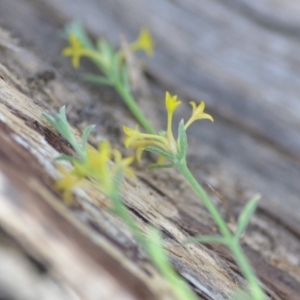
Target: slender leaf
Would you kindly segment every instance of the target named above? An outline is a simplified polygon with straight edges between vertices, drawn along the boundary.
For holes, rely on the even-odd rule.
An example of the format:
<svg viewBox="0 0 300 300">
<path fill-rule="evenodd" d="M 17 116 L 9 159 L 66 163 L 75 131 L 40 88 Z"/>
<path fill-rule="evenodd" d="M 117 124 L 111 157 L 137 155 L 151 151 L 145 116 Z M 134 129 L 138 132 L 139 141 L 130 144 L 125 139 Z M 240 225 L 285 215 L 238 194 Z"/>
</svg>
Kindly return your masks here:
<svg viewBox="0 0 300 300">
<path fill-rule="evenodd" d="M 154 153 L 167 158 L 168 159 L 172 161 L 174 160 L 174 156 L 167 152 L 163 150 L 153 146 L 146 146 L 144 150 Z"/>
<path fill-rule="evenodd" d="M 112 71 L 113 73 L 115 78 L 118 78 L 122 83 L 123 75 L 121 70 L 121 66 L 119 56 L 115 51 L 112 55 L 111 60 L 111 65 Z"/>
<path fill-rule="evenodd" d="M 53 117 L 45 113 L 42 113 L 42 116 L 45 118 L 48 123 L 54 127 L 56 127 L 56 125 L 55 121 Z"/>
<path fill-rule="evenodd" d="M 123 85 L 126 89 L 127 92 L 130 92 L 130 87 L 129 76 L 127 67 L 124 64 L 122 67 L 122 81 Z"/>
<path fill-rule="evenodd" d="M 179 299 L 183 299 L 196 300 L 197 298 L 189 287 L 181 278 L 175 271 L 170 263 L 165 249 L 161 243 L 162 241 L 161 235 L 159 231 L 155 228 L 150 228 L 150 238 L 146 240 L 148 241 L 147 244 L 148 253 L 154 263 L 159 270 L 167 280 L 172 287 L 176 292 L 179 298 Z"/>
<path fill-rule="evenodd" d="M 178 136 L 179 154 L 179 159 L 186 157 L 187 147 L 187 137 L 186 132 L 184 126 L 184 122 L 182 119 L 179 124 L 178 131 Z"/>
<path fill-rule="evenodd" d="M 89 125 L 91 126 L 87 126 L 84 130 L 82 136 L 82 148 L 85 152 L 86 149 L 88 137 L 91 132 L 95 127 L 95 125 Z"/>
<path fill-rule="evenodd" d="M 171 168 L 175 166 L 174 164 L 152 164 L 148 166 L 149 171 L 150 170 L 155 169 L 167 168 Z"/>
<path fill-rule="evenodd" d="M 58 132 L 70 143 L 77 153 L 81 158 L 82 160 L 85 156 L 85 154 L 82 148 L 78 143 L 75 137 L 67 120 L 66 114 L 65 111 L 66 107 L 64 105 L 60 110 L 58 114 L 56 114 L 52 117 L 46 114 L 43 114 L 44 117 Z"/>
<path fill-rule="evenodd" d="M 252 216 L 256 208 L 257 204 L 261 197 L 260 195 L 256 195 L 250 199 L 244 208 L 239 217 L 237 224 L 237 228 L 235 233 L 235 237 L 238 239 L 239 239 L 241 235 L 242 235 L 249 223 L 250 219 Z"/>
<path fill-rule="evenodd" d="M 49 123 L 58 131 L 59 131 L 62 135 L 67 135 L 70 130 L 69 131 L 69 126 L 66 118 L 65 111 L 65 106 L 62 106 L 58 114 L 54 114 L 54 116 L 51 116 L 43 113 L 42 115 L 47 121 Z M 65 136 L 63 137 L 67 138 Z"/>
<path fill-rule="evenodd" d="M 93 49 L 95 48 L 91 40 L 87 34 L 81 23 L 77 21 L 72 21 L 65 26 L 65 30 L 64 31 L 68 34 L 66 35 L 74 34 L 81 42 L 84 47 L 89 49 Z"/>
<path fill-rule="evenodd" d="M 160 271 L 168 280 L 173 279 L 174 273 L 173 275 L 174 272 L 170 264 L 164 248 L 161 243 L 161 235 L 158 229 L 154 228 L 151 228 L 150 234 L 149 241 L 147 244 L 148 252 L 149 254 L 156 266 Z"/>
<path fill-rule="evenodd" d="M 163 136 L 163 138 L 166 134 L 166 131 L 160 130 L 158 133 L 159 136 Z"/>
<path fill-rule="evenodd" d="M 72 156 L 63 154 L 55 158 L 56 161 L 63 160 L 73 162 L 78 160 L 78 159 Z"/>
<path fill-rule="evenodd" d="M 68 122 L 66 116 L 66 111 L 65 113 L 66 109 L 66 105 L 65 105 L 61 107 L 59 113 L 58 118 L 59 116 L 59 119 L 63 122 L 61 123 L 68 124 Z"/>
<path fill-rule="evenodd" d="M 100 39 L 96 41 L 97 48 L 106 59 L 110 61 L 113 57 L 115 52 L 112 45 L 107 41 L 103 39 Z"/>
<path fill-rule="evenodd" d="M 106 77 L 94 74 L 88 73 L 87 73 L 83 75 L 83 79 L 86 81 L 97 84 L 106 85 L 112 85 L 112 84 L 111 80 Z"/>
</svg>

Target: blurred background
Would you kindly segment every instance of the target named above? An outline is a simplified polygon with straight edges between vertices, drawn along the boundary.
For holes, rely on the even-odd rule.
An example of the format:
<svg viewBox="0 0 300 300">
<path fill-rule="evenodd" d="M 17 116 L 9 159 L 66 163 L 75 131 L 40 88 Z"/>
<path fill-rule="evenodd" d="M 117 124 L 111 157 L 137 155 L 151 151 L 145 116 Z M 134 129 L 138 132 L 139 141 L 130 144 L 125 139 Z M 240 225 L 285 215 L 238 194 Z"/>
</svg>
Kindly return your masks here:
<svg viewBox="0 0 300 300">
<path fill-rule="evenodd" d="M 262 198 L 257 213 L 258 217 L 266 217 L 283 228 L 298 242 L 288 244 L 295 252 L 299 250 L 300 226 L 300 82 L 300 2 L 279 0 L 105 0 L 0 0 L 0 25 L 11 31 L 23 47 L 31 49 L 40 56 L 45 64 L 42 68 L 49 68 L 60 74 L 62 80 L 79 81 L 80 75 L 76 75 L 68 60 L 60 55 L 62 49 L 66 44 L 63 34 L 64 25 L 73 20 L 81 22 L 91 36 L 105 38 L 118 46 L 121 33 L 130 41 L 134 40 L 142 27 L 149 28 L 155 41 L 155 55 L 145 63 L 145 71 L 151 94 L 138 102 L 157 130 L 165 128 L 164 95 L 166 90 L 178 95 L 184 103 L 176 116 L 176 121 L 190 116 L 189 100 L 206 101 L 207 111 L 216 119 L 213 124 L 204 121 L 195 124 L 189 130 L 189 148 L 188 160 L 192 171 L 199 181 L 220 192 L 229 204 L 229 212 L 236 216 L 249 197 L 256 193 L 262 193 Z M 78 112 L 82 112 L 92 105 L 95 114 L 93 118 L 81 113 L 84 122 L 101 123 L 102 117 L 110 118 L 106 111 L 112 111 L 114 127 L 120 128 L 125 120 L 134 123 L 133 119 L 126 109 L 115 100 L 116 95 L 104 88 L 94 89 L 91 98 L 85 98 L 74 88 L 79 98 L 84 99 L 75 106 Z M 257 249 L 269 250 L 278 257 L 285 254 L 278 244 L 270 246 L 256 241 Z M 300 257 L 292 256 L 285 261 L 299 267 Z M 191 194 L 182 192 L 182 199 L 192 198 Z M 275 241 L 280 235 L 279 231 L 273 236 Z M 177 205 L 186 208 L 186 201 Z M 300 277 L 300 270 L 293 272 Z"/>
</svg>

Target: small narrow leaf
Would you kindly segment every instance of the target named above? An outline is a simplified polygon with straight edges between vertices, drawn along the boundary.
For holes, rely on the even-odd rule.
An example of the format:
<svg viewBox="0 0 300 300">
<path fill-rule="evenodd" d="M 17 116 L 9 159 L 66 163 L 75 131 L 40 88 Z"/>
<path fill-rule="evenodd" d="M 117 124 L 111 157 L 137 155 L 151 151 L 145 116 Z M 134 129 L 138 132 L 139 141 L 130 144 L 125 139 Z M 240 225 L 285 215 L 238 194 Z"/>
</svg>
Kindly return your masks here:
<svg viewBox="0 0 300 300">
<path fill-rule="evenodd" d="M 80 40 L 84 47 L 90 49 L 94 49 L 93 43 L 87 34 L 81 23 L 76 21 L 72 21 L 66 25 L 64 30 L 67 34 L 68 35 L 73 34 Z"/>
<path fill-rule="evenodd" d="M 245 206 L 239 217 L 237 224 L 237 228 L 235 233 L 235 237 L 238 239 L 239 239 L 241 235 L 242 235 L 249 223 L 250 219 L 252 216 L 256 208 L 257 204 L 261 197 L 259 194 L 251 198 Z"/>
<path fill-rule="evenodd" d="M 192 243 L 203 243 L 201 244 L 210 243 L 217 243 L 226 244 L 226 241 L 224 237 L 218 236 L 201 236 L 197 237 L 193 237 L 189 238 L 184 241 L 185 244 Z"/>
<path fill-rule="evenodd" d="M 54 127 L 55 127 L 55 121 L 53 117 L 45 113 L 42 113 L 42 115 L 47 122 Z"/>
<path fill-rule="evenodd" d="M 57 119 L 63 120 L 61 121 L 65 124 L 68 124 L 66 116 L 66 111 L 65 113 L 66 107 L 66 105 L 65 105 L 61 107 L 59 113 L 59 118 Z"/>
<path fill-rule="evenodd" d="M 170 264 L 166 253 L 164 248 L 162 244 L 161 234 L 160 234 L 159 230 L 154 227 L 150 229 L 149 243 L 148 241 L 147 246 L 148 253 L 156 266 L 165 277 L 169 280 L 173 280 L 174 276 L 174 272 Z"/>
<path fill-rule="evenodd" d="M 149 171 L 150 170 L 155 169 L 167 168 L 171 168 L 175 166 L 174 164 L 152 164 L 148 166 Z"/>
<path fill-rule="evenodd" d="M 159 230 L 155 228 L 151 228 L 149 238 L 146 246 L 148 253 L 155 265 L 167 280 L 176 292 L 178 299 L 186 299 L 195 300 L 197 299 L 193 292 L 176 272 L 173 268 L 169 260 L 165 249 L 162 244 L 162 239 Z"/>
<path fill-rule="evenodd" d="M 97 49 L 103 53 L 106 54 L 108 54 L 112 52 L 112 47 L 109 42 L 104 39 L 97 39 L 96 44 Z"/>
<path fill-rule="evenodd" d="M 112 83 L 107 77 L 101 76 L 95 74 L 87 73 L 88 74 L 84 74 L 83 77 L 84 80 L 92 83 L 104 85 L 112 85 Z"/>
<path fill-rule="evenodd" d="M 160 130 L 158 133 L 159 136 L 163 136 L 163 138 L 166 134 L 166 131 Z"/>
<path fill-rule="evenodd" d="M 130 90 L 130 85 L 128 71 L 126 67 L 127 66 L 123 66 L 122 71 L 122 79 L 123 85 L 126 89 L 128 93 Z"/>
<path fill-rule="evenodd" d="M 67 120 L 66 114 L 65 111 L 66 107 L 64 105 L 60 110 L 58 114 L 56 114 L 52 117 L 46 114 L 43 114 L 44 118 L 65 138 L 72 146 L 77 153 L 81 158 L 84 158 L 84 152 L 83 152 L 81 147 L 78 143 L 75 137 Z"/>
<path fill-rule="evenodd" d="M 78 160 L 78 159 L 72 156 L 63 154 L 55 158 L 56 161 L 63 160 L 73 162 Z"/>
<path fill-rule="evenodd" d="M 87 126 L 84 130 L 82 136 L 82 148 L 85 152 L 86 149 L 88 137 L 91 132 L 95 127 L 95 125 L 89 125 L 91 126 Z"/>
<path fill-rule="evenodd" d="M 107 41 L 103 39 L 99 39 L 101 40 L 97 40 L 96 44 L 98 49 L 103 57 L 105 57 L 106 60 L 111 62 L 112 59 L 114 55 L 114 51 L 115 52 L 112 45 Z"/>
<path fill-rule="evenodd" d="M 47 121 L 49 123 L 60 133 L 63 135 L 68 132 L 68 124 L 65 113 L 65 106 L 62 106 L 58 114 L 53 114 L 55 115 L 51 116 L 47 114 L 42 114 L 42 115 Z"/>
<path fill-rule="evenodd" d="M 182 119 L 179 124 L 178 131 L 178 137 L 179 153 L 179 157 L 180 159 L 186 157 L 187 147 L 187 137 L 186 132 L 184 126 L 184 122 Z"/>
<path fill-rule="evenodd" d="M 118 53 L 114 52 L 111 57 L 111 66 L 112 72 L 114 77 L 119 79 L 122 83 L 123 77 L 122 79 L 123 75 L 122 73 L 120 61 Z"/>
<path fill-rule="evenodd" d="M 156 147 L 150 146 L 146 146 L 144 150 L 157 154 L 160 156 L 166 157 L 168 159 L 172 161 L 174 160 L 174 156 L 167 152 Z"/>
</svg>

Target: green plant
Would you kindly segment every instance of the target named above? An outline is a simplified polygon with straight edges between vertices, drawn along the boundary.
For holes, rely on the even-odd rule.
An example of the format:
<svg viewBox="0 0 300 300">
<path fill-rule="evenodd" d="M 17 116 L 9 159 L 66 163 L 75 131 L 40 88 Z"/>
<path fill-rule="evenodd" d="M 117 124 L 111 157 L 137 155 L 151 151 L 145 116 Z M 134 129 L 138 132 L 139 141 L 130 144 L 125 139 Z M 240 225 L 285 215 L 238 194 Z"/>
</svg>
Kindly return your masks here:
<svg viewBox="0 0 300 300">
<path fill-rule="evenodd" d="M 189 239 L 184 242 L 219 243 L 226 245 L 231 251 L 248 283 L 252 300 L 265 300 L 266 296 L 260 285 L 259 281 L 254 272 L 241 247 L 240 238 L 246 228 L 259 200 L 259 196 L 254 196 L 246 205 L 239 218 L 236 231 L 232 233 L 221 215 L 204 190 L 187 167 L 186 156 L 188 146 L 186 130 L 195 120 L 206 119 L 213 121 L 212 117 L 204 111 L 205 105 L 202 101 L 198 106 L 194 101 L 190 102 L 193 110 L 192 115 L 186 123 L 182 120 L 178 127 L 178 136 L 175 140 L 172 130 L 172 119 L 175 111 L 181 102 L 177 101 L 177 97 L 166 93 L 167 130 L 156 133 L 142 113 L 130 91 L 130 81 L 125 56 L 122 50 L 116 51 L 111 44 L 103 39 L 98 40 L 95 47 L 80 25 L 73 22 L 67 29 L 70 45 L 63 50 L 62 55 L 71 57 L 73 67 L 78 68 L 82 57 L 88 58 L 95 63 L 103 75 L 87 74 L 83 77 L 91 82 L 113 86 L 117 91 L 137 120 L 148 133 L 141 133 L 138 128 L 131 128 L 124 126 L 124 131 L 126 135 L 125 146 L 135 148 L 137 160 L 141 161 L 142 151 L 148 151 L 159 155 L 157 163 L 149 166 L 149 168 L 164 168 L 175 167 L 184 176 L 210 213 L 218 227 L 221 236 L 203 236 Z M 82 138 L 82 145 L 77 144 L 76 140 L 72 136 L 65 117 L 65 111 L 63 107 L 58 115 L 54 118 L 47 115 L 45 117 L 71 144 L 77 152 L 77 158 L 63 155 L 59 158 L 71 161 L 74 167 L 72 171 L 63 170 L 63 178 L 55 186 L 64 191 L 66 197 L 70 197 L 72 189 L 89 176 L 99 181 L 99 189 L 109 197 L 114 205 L 114 212 L 123 218 L 137 239 L 151 258 L 157 267 L 174 288 L 181 299 L 196 299 L 195 296 L 170 265 L 160 241 L 159 233 L 154 230 L 152 234 L 153 240 L 149 241 L 145 239 L 121 200 L 118 188 L 112 185 L 116 182 L 119 186 L 123 172 L 132 173 L 128 166 L 134 158 L 121 159 L 120 154 L 111 154 L 109 144 L 103 144 L 99 149 L 99 155 L 87 152 L 86 141 L 92 127 L 86 128 Z M 150 55 L 153 54 L 153 42 L 148 30 L 142 30 L 138 40 L 128 46 L 132 51 L 143 50 Z M 114 157 L 117 167 L 104 169 L 108 177 L 99 177 L 96 170 L 89 169 L 89 161 L 95 160 L 100 161 L 106 156 L 105 162 Z M 245 292 L 240 291 L 235 295 L 235 299 L 239 299 L 240 295 L 246 300 Z M 106 183 L 111 183 L 108 189 Z"/>
<path fill-rule="evenodd" d="M 185 299 L 196 300 L 197 298 L 189 287 L 174 270 L 169 261 L 166 253 L 163 247 L 159 231 L 153 227 L 149 227 L 149 238 L 145 238 L 141 231 L 134 221 L 129 211 L 121 200 L 120 191 L 123 172 L 130 176 L 134 176 L 133 172 L 129 167 L 134 158 L 130 157 L 123 159 L 119 151 L 111 148 L 108 141 L 104 141 L 100 144 L 98 150 L 87 146 L 87 138 L 93 127 L 89 126 L 84 131 L 81 146 L 77 141 L 70 128 L 65 113 L 65 107 L 62 107 L 59 114 L 52 116 L 45 114 L 43 116 L 74 148 L 77 153 L 77 157 L 62 155 L 57 159 L 71 161 L 74 168 L 70 169 L 60 167 L 61 178 L 56 182 L 55 187 L 59 190 L 63 191 L 64 198 L 66 202 L 70 203 L 73 189 L 81 185 L 94 185 L 111 200 L 112 204 L 110 211 L 122 218 L 129 228 L 134 236 L 173 289 L 178 297 L 178 299 Z M 112 158 L 114 161 L 114 165 L 109 164 Z"/>
<path fill-rule="evenodd" d="M 116 51 L 109 42 L 103 39 L 96 40 L 96 47 L 92 42 L 82 27 L 77 23 L 72 23 L 67 26 L 67 31 L 69 39 L 69 46 L 63 49 L 62 54 L 64 56 L 70 56 L 72 59 L 72 64 L 74 68 L 78 68 L 80 64 L 80 59 L 83 57 L 90 59 L 99 69 L 102 75 L 94 74 L 85 74 L 84 79 L 92 83 L 109 85 L 115 88 L 131 112 L 148 133 L 155 133 L 155 131 L 143 114 L 136 102 L 131 92 L 129 74 L 124 53 L 122 50 Z M 136 41 L 130 44 L 128 48 L 132 51 L 142 50 L 149 56 L 153 55 L 153 51 L 154 43 L 148 30 L 142 29 L 139 36 Z"/>
<path fill-rule="evenodd" d="M 136 155 L 138 160 L 141 160 L 141 155 L 144 150 L 157 154 L 159 157 L 159 163 L 152 165 L 152 168 L 176 167 L 189 183 L 201 200 L 215 221 L 222 236 L 205 236 L 197 238 L 189 239 L 188 242 L 214 243 L 220 243 L 226 245 L 231 251 L 243 274 L 248 282 L 252 297 L 256 300 L 265 300 L 265 295 L 259 284 L 259 282 L 240 245 L 240 237 L 245 230 L 254 211 L 260 196 L 255 196 L 250 200 L 239 217 L 236 233 L 232 233 L 215 206 L 209 198 L 207 194 L 191 173 L 186 162 L 186 156 L 188 144 L 187 139 L 186 130 L 195 120 L 202 119 L 214 120 L 209 114 L 204 113 L 205 104 L 202 102 L 197 106 L 195 102 L 190 102 L 193 109 L 192 116 L 185 124 L 183 120 L 179 123 L 178 130 L 178 137 L 176 141 L 172 131 L 172 120 L 174 112 L 181 103 L 180 101 L 177 101 L 177 96 L 171 96 L 167 91 L 166 95 L 167 125 L 167 131 L 162 131 L 158 134 L 153 134 L 141 133 L 136 126 L 135 129 L 124 126 L 124 131 L 127 137 L 124 142 L 126 147 L 136 148 Z M 168 160 L 170 163 L 165 164 L 160 163 L 164 160 Z"/>
<path fill-rule="evenodd" d="M 58 114 L 51 116 L 47 114 L 42 114 L 42 115 L 48 122 L 50 124 L 70 143 L 76 152 L 80 160 L 84 160 L 86 158 L 86 154 L 87 140 L 89 135 L 95 126 L 93 125 L 86 127 L 84 131 L 83 130 L 81 145 L 79 144 L 74 136 L 68 123 L 66 117 L 65 110 L 65 106 L 62 106 Z M 61 155 L 56 159 L 74 160 L 75 158 L 71 156 L 63 155 Z"/>
</svg>

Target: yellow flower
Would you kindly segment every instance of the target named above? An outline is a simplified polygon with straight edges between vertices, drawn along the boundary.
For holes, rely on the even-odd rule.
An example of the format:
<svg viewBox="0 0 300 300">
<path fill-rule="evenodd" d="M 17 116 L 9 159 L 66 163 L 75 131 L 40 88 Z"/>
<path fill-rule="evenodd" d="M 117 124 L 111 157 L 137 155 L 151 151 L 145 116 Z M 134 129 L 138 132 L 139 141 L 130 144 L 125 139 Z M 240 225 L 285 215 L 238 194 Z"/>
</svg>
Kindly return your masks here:
<svg viewBox="0 0 300 300">
<path fill-rule="evenodd" d="M 149 146 L 153 146 L 165 152 L 169 158 L 174 157 L 174 159 L 179 152 L 179 145 L 178 141 L 175 141 L 172 130 L 172 126 L 173 116 L 177 108 L 181 103 L 180 101 L 177 101 L 177 95 L 172 96 L 166 91 L 165 102 L 167 113 L 167 130 L 160 135 L 156 134 L 151 134 L 141 133 L 137 127 L 133 129 L 125 126 L 122 127 L 126 136 L 124 143 L 127 148 L 128 147 L 136 148 L 136 156 L 138 161 L 140 161 L 142 153 L 145 148 Z M 199 119 L 208 119 L 213 121 L 212 117 L 204 112 L 205 105 L 203 101 L 197 106 L 195 102 L 190 102 L 193 108 L 192 116 L 184 127 L 185 131 L 190 124 Z M 160 157 L 160 163 L 162 160 Z"/>
<path fill-rule="evenodd" d="M 67 203 L 71 203 L 72 197 L 72 191 L 73 191 L 75 187 L 79 186 L 82 184 L 83 178 L 77 175 L 75 171 L 73 170 L 67 170 L 66 168 L 60 167 L 58 169 L 61 174 L 62 177 L 55 183 L 55 189 L 64 191 L 63 192 L 63 198 Z"/>
<path fill-rule="evenodd" d="M 148 57 L 153 56 L 154 52 L 154 42 L 148 29 L 142 28 L 144 29 L 141 29 L 140 33 L 136 41 L 131 44 L 130 46 L 131 50 L 135 51 L 140 50 L 144 51 L 147 55 Z"/>
<path fill-rule="evenodd" d="M 112 149 L 108 141 L 103 141 L 99 146 L 97 150 L 91 147 L 87 151 L 87 155 L 85 161 L 73 161 L 74 170 L 69 171 L 65 169 L 60 169 L 62 174 L 62 178 L 56 182 L 55 187 L 60 190 L 63 190 L 63 196 L 65 200 L 69 202 L 71 198 L 72 190 L 77 186 L 81 185 L 85 178 L 93 178 L 96 182 L 98 188 L 105 194 L 109 196 L 116 190 L 116 186 L 115 177 L 118 172 L 124 173 L 134 178 L 134 173 L 128 166 L 133 162 L 134 158 L 133 157 L 123 158 L 121 154 L 118 150 Z M 111 158 L 114 158 L 115 165 L 111 167 Z"/>
<path fill-rule="evenodd" d="M 113 152 L 114 156 L 114 160 L 115 164 L 112 170 L 113 173 L 115 174 L 120 170 L 125 174 L 130 177 L 134 179 L 135 175 L 133 171 L 129 166 L 130 165 L 133 163 L 134 159 L 134 157 L 128 157 L 123 159 L 121 154 L 118 150 L 114 149 Z"/>
<path fill-rule="evenodd" d="M 170 150 L 174 153 L 178 152 L 177 151 L 177 145 L 172 132 L 172 122 L 174 113 L 179 105 L 181 104 L 181 101 L 177 101 L 177 95 L 172 96 L 168 93 L 170 92 L 166 92 L 165 103 L 167 111 L 167 126 L 166 137 L 168 141 Z"/>
<path fill-rule="evenodd" d="M 111 172 L 109 165 L 111 157 L 111 147 L 109 141 L 103 141 L 99 146 L 97 150 L 91 147 L 87 151 L 87 157 L 85 161 L 81 162 L 77 162 L 73 165 L 78 171 L 82 170 L 85 174 L 87 176 L 95 178 L 101 190 L 106 194 L 112 189 L 114 184 Z"/>
<path fill-rule="evenodd" d="M 142 151 L 148 146 L 155 146 L 168 153 L 175 155 L 177 152 L 177 144 L 173 136 L 172 129 L 172 121 L 174 112 L 181 103 L 180 101 L 177 101 L 177 96 L 171 96 L 167 91 L 165 101 L 168 116 L 167 127 L 167 131 L 162 135 L 151 134 L 141 133 L 137 127 L 134 129 L 124 126 L 123 127 L 124 132 L 127 136 L 124 142 L 126 147 L 131 147 L 136 148 L 136 156 L 138 161 L 142 161 L 141 160 Z"/>
<path fill-rule="evenodd" d="M 125 146 L 127 147 L 131 147 L 136 148 L 136 156 L 138 161 L 141 161 L 142 150 L 143 151 L 145 147 L 150 146 L 155 146 L 165 151 L 165 152 L 169 152 L 170 150 L 168 141 L 166 137 L 152 134 L 141 133 L 137 127 L 134 129 L 124 126 L 123 127 L 124 132 L 127 136 L 124 142 Z"/>
<path fill-rule="evenodd" d="M 80 58 L 83 56 L 90 57 L 94 57 L 95 55 L 95 53 L 91 50 L 85 49 L 82 44 L 80 40 L 77 38 L 75 34 L 70 34 L 69 36 L 69 40 L 70 46 L 67 47 L 62 50 L 62 55 L 68 57 L 66 56 L 71 56 L 72 58 L 72 65 L 74 68 L 78 68 L 80 64 Z"/>
<path fill-rule="evenodd" d="M 201 119 L 208 119 L 213 122 L 214 121 L 211 115 L 204 113 L 205 104 L 203 101 L 197 106 L 195 102 L 193 101 L 190 102 L 190 103 L 193 109 L 192 115 L 188 121 L 185 125 L 185 129 L 186 129 L 195 121 Z"/>
</svg>

